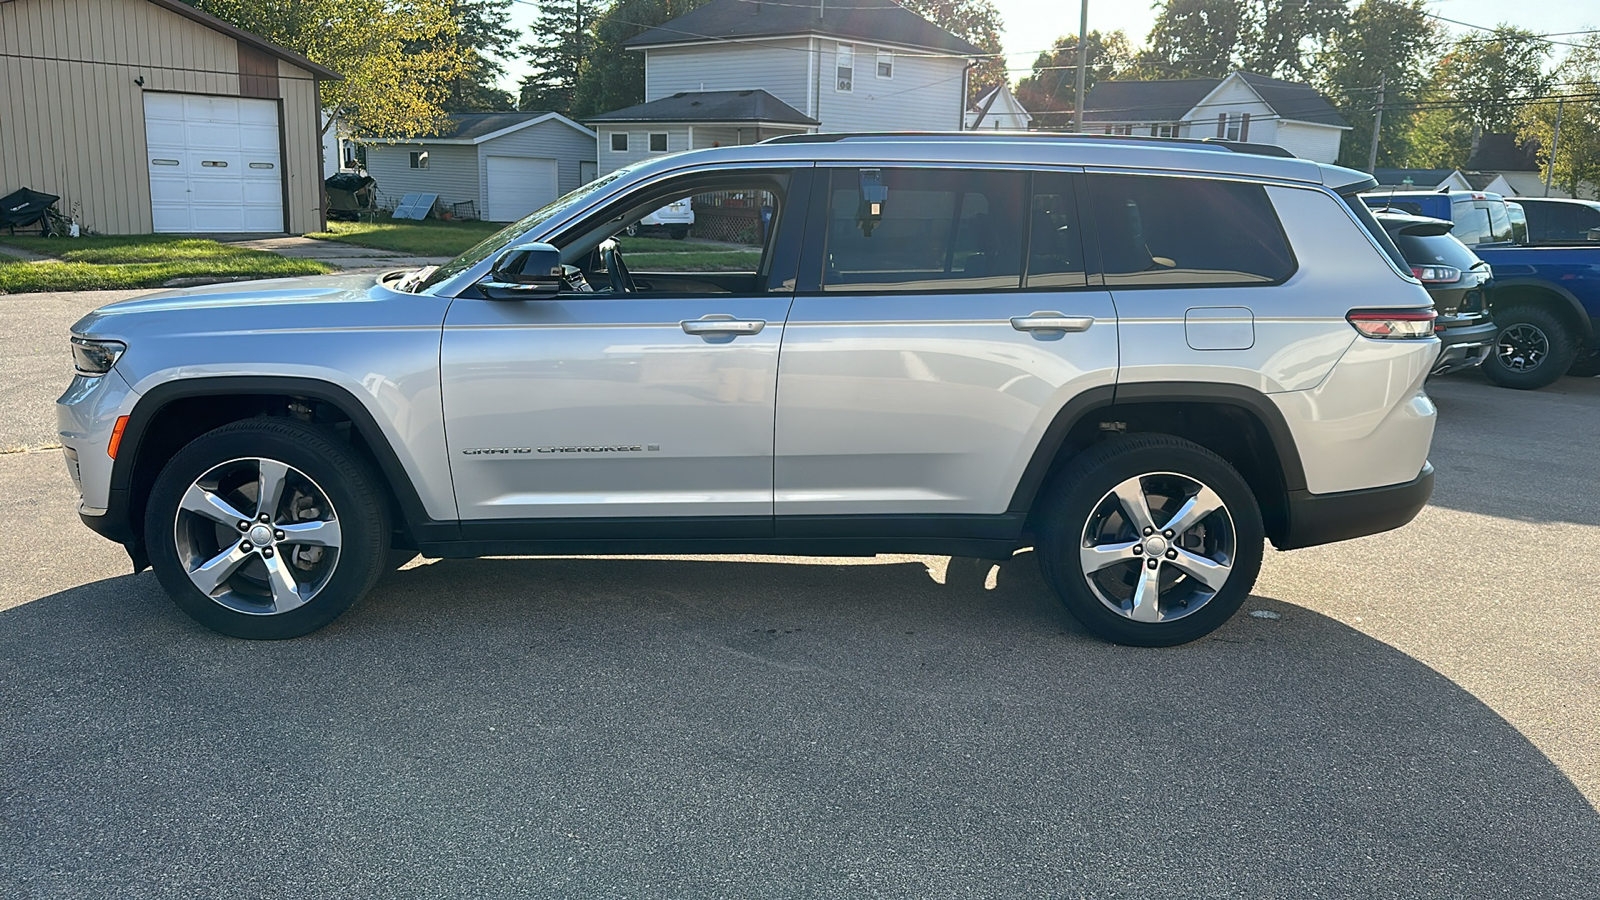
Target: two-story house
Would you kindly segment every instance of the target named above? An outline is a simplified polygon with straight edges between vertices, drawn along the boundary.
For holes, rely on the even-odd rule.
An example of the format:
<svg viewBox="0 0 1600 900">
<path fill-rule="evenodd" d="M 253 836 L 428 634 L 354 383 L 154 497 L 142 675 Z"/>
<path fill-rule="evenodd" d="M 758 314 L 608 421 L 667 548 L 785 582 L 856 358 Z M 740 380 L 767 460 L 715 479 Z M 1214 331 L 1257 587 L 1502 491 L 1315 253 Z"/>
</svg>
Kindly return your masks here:
<svg viewBox="0 0 1600 900">
<path fill-rule="evenodd" d="M 983 51 L 904 8 L 884 0 L 713 0 L 685 15 L 638 35 L 624 46 L 645 56 L 645 94 L 643 104 L 591 117 L 588 122 L 598 134 L 599 171 L 609 171 L 654 154 L 753 142 L 781 134 L 809 132 L 959 130 L 963 124 L 969 65 Z"/>
<path fill-rule="evenodd" d="M 1219 138 L 1281 146 L 1301 158 L 1332 164 L 1337 159 L 1343 135 L 1350 127 L 1320 92 L 1310 85 L 1271 78 L 1247 72 L 1234 72 L 1224 77 L 1139 81 L 1103 81 L 1096 83 L 1085 98 L 1084 130 L 1097 133 L 1167 137 Z"/>
</svg>

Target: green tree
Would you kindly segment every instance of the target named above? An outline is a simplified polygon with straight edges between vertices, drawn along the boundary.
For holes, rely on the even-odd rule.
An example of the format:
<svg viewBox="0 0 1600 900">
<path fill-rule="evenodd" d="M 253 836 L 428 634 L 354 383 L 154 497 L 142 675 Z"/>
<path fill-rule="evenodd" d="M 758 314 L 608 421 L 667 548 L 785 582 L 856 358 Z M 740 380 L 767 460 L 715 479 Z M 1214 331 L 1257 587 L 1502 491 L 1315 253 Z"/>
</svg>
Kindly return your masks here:
<svg viewBox="0 0 1600 900">
<path fill-rule="evenodd" d="M 595 49 L 594 24 L 598 9 L 597 0 L 540 0 L 538 15 L 531 28 L 532 40 L 520 48 L 529 59 L 533 70 L 521 81 L 519 108 L 527 110 L 551 110 L 565 114 L 572 111 L 580 72 L 589 62 Z"/>
<path fill-rule="evenodd" d="M 1048 116 L 1044 124 L 1057 124 L 1074 109 L 1077 60 L 1077 35 L 1066 35 L 1056 39 L 1051 49 L 1040 54 L 1032 64 L 1032 73 L 1018 82 L 1015 92 L 1018 99 L 1031 114 Z M 1118 30 L 1105 34 L 1095 31 L 1089 32 L 1086 50 L 1085 83 L 1086 92 L 1098 81 L 1116 78 L 1133 63 L 1135 54 L 1125 33 Z"/>
<path fill-rule="evenodd" d="M 707 0 L 616 0 L 594 20 L 589 55 L 577 72 L 569 114 L 578 119 L 642 103 L 644 94 L 644 54 L 623 48 L 625 42 L 656 26 L 683 15 L 704 4 Z"/>
<path fill-rule="evenodd" d="M 1558 147 L 1554 137 L 1559 104 L 1554 100 L 1524 106 L 1517 116 L 1517 133 L 1521 140 L 1538 142 L 1543 173 L 1551 175 L 1553 184 L 1575 196 L 1592 195 L 1600 190 L 1600 101 L 1593 99 L 1565 99 L 1560 102 L 1560 139 Z M 1553 82 L 1559 86 L 1558 94 L 1592 98 L 1600 95 L 1600 35 L 1589 35 L 1577 46 L 1571 49 L 1552 75 Z M 1555 153 L 1555 160 L 1550 159 L 1552 149 Z"/>
<path fill-rule="evenodd" d="M 1459 38 L 1441 59 L 1423 94 L 1422 108 L 1416 118 L 1412 138 L 1414 164 L 1432 167 L 1458 167 L 1467 164 L 1475 135 L 1487 132 L 1513 131 L 1520 108 L 1529 99 L 1544 95 L 1551 88 L 1551 77 L 1543 71 L 1552 44 L 1527 31 L 1502 24 L 1490 35 Z"/>
<path fill-rule="evenodd" d="M 1343 138 L 1340 163 L 1365 170 L 1378 102 L 1379 87 L 1382 83 L 1384 114 L 1378 154 L 1378 165 L 1405 165 L 1410 155 L 1411 114 L 1434 63 L 1442 35 L 1439 26 L 1425 14 L 1424 0 L 1365 0 L 1353 10 L 1347 25 L 1332 35 L 1325 48 L 1316 56 L 1316 85 L 1333 101 L 1352 128 Z"/>
<path fill-rule="evenodd" d="M 1139 57 L 1140 76 L 1158 78 L 1219 77 L 1233 70 L 1249 32 L 1250 20 L 1245 0 L 1168 0 L 1158 14 L 1147 40 L 1147 48 Z"/>
<path fill-rule="evenodd" d="M 449 97 L 446 107 L 452 112 L 477 112 L 511 110 L 516 106 L 515 97 L 498 87 L 498 82 L 507 72 L 500 59 L 509 54 L 515 45 L 518 35 L 509 23 L 511 0 L 451 0 L 452 15 L 456 22 L 456 42 L 464 57 L 462 74 L 449 82 Z"/>
<path fill-rule="evenodd" d="M 294 51 L 342 75 L 344 80 L 322 84 L 323 107 L 363 137 L 393 138 L 410 137 L 440 127 L 447 118 L 448 84 L 464 71 L 463 54 L 454 39 L 456 24 L 448 0 L 194 0 L 193 6 Z"/>
<path fill-rule="evenodd" d="M 901 5 L 951 33 L 975 45 L 988 54 L 970 73 L 968 81 L 969 90 L 967 100 L 969 104 L 992 88 L 1006 81 L 1006 66 L 1002 50 L 1001 34 L 1004 28 L 1000 13 L 990 0 L 901 0 Z"/>
<path fill-rule="evenodd" d="M 1311 74 L 1310 62 L 1333 34 L 1345 26 L 1349 17 L 1348 0 L 1251 0 L 1245 32 L 1242 36 L 1240 57 L 1243 68 L 1260 74 L 1303 81 Z"/>
</svg>

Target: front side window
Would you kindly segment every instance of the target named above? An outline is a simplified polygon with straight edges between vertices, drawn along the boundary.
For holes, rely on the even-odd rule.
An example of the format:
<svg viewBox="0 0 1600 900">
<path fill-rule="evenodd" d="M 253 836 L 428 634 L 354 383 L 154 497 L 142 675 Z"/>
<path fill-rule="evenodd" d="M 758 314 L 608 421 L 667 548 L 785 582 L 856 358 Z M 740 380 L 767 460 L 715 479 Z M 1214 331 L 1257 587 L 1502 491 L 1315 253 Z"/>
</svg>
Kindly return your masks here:
<svg viewBox="0 0 1600 900">
<path fill-rule="evenodd" d="M 665 133 L 651 133 L 649 136 L 649 147 L 651 152 L 666 152 L 668 148 L 668 135 Z"/>
<path fill-rule="evenodd" d="M 625 132 L 618 132 L 611 135 L 611 149 L 615 152 L 627 152 L 628 148 L 628 134 Z"/>
<path fill-rule="evenodd" d="M 1295 262 L 1269 198 L 1261 185 L 1210 179 L 1139 175 L 1089 174 L 1090 208 L 1098 231 L 1103 273 L 1107 286 L 1166 286 L 1271 283 L 1286 279 L 1295 270 Z"/>
<path fill-rule="evenodd" d="M 836 83 L 836 91 L 846 93 L 853 92 L 854 54 L 854 46 L 847 44 L 837 44 L 836 63 L 837 76 Z"/>
<path fill-rule="evenodd" d="M 429 153 L 426 151 L 413 151 L 409 153 L 409 166 L 413 169 L 427 169 L 429 166 Z"/>
<path fill-rule="evenodd" d="M 1015 289 L 1020 286 L 1024 253 L 1024 224 L 1028 220 L 1026 200 L 1027 173 L 1016 172 L 924 169 L 862 169 L 835 169 L 831 174 L 823 285 L 824 291 L 873 291 Z"/>
</svg>

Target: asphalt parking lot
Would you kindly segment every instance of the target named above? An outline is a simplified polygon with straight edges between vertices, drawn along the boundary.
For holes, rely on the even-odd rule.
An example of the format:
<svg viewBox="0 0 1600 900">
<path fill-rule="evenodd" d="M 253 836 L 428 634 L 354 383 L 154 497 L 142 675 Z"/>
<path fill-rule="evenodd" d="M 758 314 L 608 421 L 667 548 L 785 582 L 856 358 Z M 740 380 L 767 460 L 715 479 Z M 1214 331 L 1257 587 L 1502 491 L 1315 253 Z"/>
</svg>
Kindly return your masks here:
<svg viewBox="0 0 1600 900">
<path fill-rule="evenodd" d="M 655 558 L 422 561 L 388 578 L 366 603 L 325 631 L 292 642 L 248 644 L 194 626 L 119 551 L 78 524 L 49 405 L 67 379 L 66 327 L 107 295 L 0 296 L 0 656 L 0 897 L 587 898 L 907 897 L 1595 898 L 1600 879 L 1600 379 L 1566 379 L 1539 393 L 1503 391 L 1470 376 L 1439 380 L 1435 502 L 1406 529 L 1337 546 L 1270 555 L 1243 613 L 1207 640 L 1165 651 L 1113 647 L 1089 638 L 1048 594 L 1028 553 L 999 566 L 916 556 L 864 560 Z"/>
</svg>

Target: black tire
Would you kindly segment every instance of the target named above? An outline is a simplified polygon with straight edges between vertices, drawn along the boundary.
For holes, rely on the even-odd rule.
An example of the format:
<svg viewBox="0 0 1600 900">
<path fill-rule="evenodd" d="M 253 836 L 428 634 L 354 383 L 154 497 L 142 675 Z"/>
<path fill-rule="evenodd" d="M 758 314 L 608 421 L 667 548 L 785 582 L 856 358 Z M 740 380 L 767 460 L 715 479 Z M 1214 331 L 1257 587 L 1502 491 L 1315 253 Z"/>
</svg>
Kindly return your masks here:
<svg viewBox="0 0 1600 900">
<path fill-rule="evenodd" d="M 254 640 L 277 640 L 302 636 L 328 625 L 362 598 L 384 572 L 390 549 L 390 515 L 378 477 L 365 459 L 331 432 L 284 419 L 255 418 L 225 425 L 195 439 L 174 455 L 158 476 L 150 494 L 143 528 L 153 571 L 177 606 L 202 625 L 225 635 Z M 240 534 L 231 534 L 225 546 L 219 542 L 225 529 L 207 516 L 201 521 L 186 511 L 180 521 L 180 507 L 191 486 L 228 466 L 251 465 L 251 460 L 275 461 L 295 470 L 285 480 L 287 496 L 276 508 L 302 506 L 299 519 L 328 517 L 337 524 L 336 552 L 324 562 L 327 569 L 304 604 L 278 613 L 271 593 L 261 598 L 262 608 L 247 613 L 223 604 L 248 596 L 253 584 L 271 590 L 266 567 L 271 556 L 295 579 L 306 574 L 291 567 L 304 564 L 292 542 L 254 548 L 257 555 L 240 564 L 218 590 L 230 600 L 213 599 L 190 579 L 188 564 L 212 551 L 196 555 L 179 549 L 179 541 L 210 540 L 205 529 L 215 529 L 217 546 L 229 553 Z M 234 503 L 232 508 L 251 517 L 239 526 L 257 522 L 255 501 Z M 284 517 L 284 530 L 311 524 L 290 516 Z M 255 488 L 243 478 L 235 480 L 235 492 Z"/>
<path fill-rule="evenodd" d="M 641 229 L 638 222 L 634 222 L 633 224 L 622 229 L 622 233 L 630 237 L 638 237 Z"/>
<path fill-rule="evenodd" d="M 1553 383 L 1567 371 L 1577 353 L 1577 348 L 1566 326 L 1556 314 L 1539 306 L 1520 305 L 1494 309 L 1494 320 L 1499 327 L 1492 350 L 1481 366 L 1485 375 L 1495 385 L 1520 390 L 1540 389 Z"/>
<path fill-rule="evenodd" d="M 675 227 L 670 230 L 670 237 L 675 240 L 684 240 L 689 236 L 690 230 L 688 227 Z"/>
<path fill-rule="evenodd" d="M 1587 356 L 1576 360 L 1567 368 L 1566 375 L 1573 377 L 1591 377 L 1600 376 L 1600 352 L 1594 352 Z"/>
<path fill-rule="evenodd" d="M 1047 490 L 1036 549 L 1044 577 L 1071 614 L 1092 633 L 1112 643 L 1147 647 L 1170 646 L 1191 642 L 1216 630 L 1238 610 L 1254 585 L 1262 559 L 1264 530 L 1256 498 L 1239 474 L 1220 456 L 1196 444 L 1176 437 L 1151 434 L 1118 438 L 1099 444 L 1075 458 Z M 1221 510 L 1176 536 L 1178 541 L 1221 541 L 1230 526 L 1232 535 L 1226 550 L 1203 550 L 1200 555 L 1226 560 L 1229 566 L 1218 588 L 1211 590 L 1166 557 L 1180 551 L 1177 543 L 1162 553 L 1152 578 L 1169 579 L 1159 590 L 1162 621 L 1136 621 L 1128 611 L 1114 611 L 1098 593 L 1106 583 L 1124 579 L 1129 593 L 1145 572 L 1146 556 L 1132 557 L 1094 573 L 1099 587 L 1092 587 L 1081 556 L 1090 543 L 1085 531 L 1130 526 L 1132 521 L 1108 495 L 1115 487 L 1142 476 L 1141 485 L 1195 483 L 1211 489 L 1224 505 Z M 1150 510 L 1158 529 L 1174 506 L 1166 505 L 1160 513 Z M 1160 531 L 1141 542 L 1137 530 L 1129 530 L 1135 544 L 1161 537 Z M 1180 602 L 1190 599 L 1193 610 Z M 1181 506 L 1181 498 L 1167 502 Z"/>
</svg>

